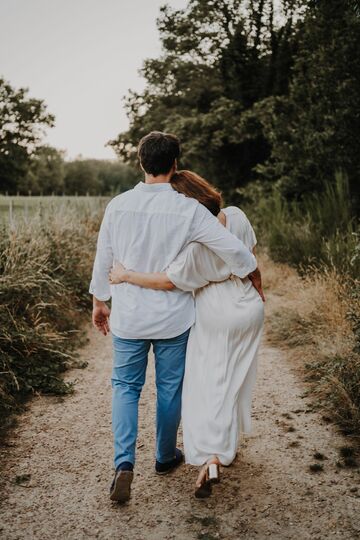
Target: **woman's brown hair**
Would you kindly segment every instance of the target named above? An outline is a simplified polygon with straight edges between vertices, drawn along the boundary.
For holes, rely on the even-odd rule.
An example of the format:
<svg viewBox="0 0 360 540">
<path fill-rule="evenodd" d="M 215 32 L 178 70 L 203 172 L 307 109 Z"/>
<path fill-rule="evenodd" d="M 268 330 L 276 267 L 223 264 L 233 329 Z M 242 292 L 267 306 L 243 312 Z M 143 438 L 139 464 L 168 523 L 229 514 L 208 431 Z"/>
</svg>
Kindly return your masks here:
<svg viewBox="0 0 360 540">
<path fill-rule="evenodd" d="M 216 188 L 203 178 L 192 171 L 186 170 L 180 170 L 173 175 L 170 181 L 173 188 L 178 192 L 183 194 L 188 197 L 196 199 L 208 209 L 213 215 L 217 216 L 221 210 L 222 202 L 222 198 L 221 193 L 216 190 Z"/>
</svg>

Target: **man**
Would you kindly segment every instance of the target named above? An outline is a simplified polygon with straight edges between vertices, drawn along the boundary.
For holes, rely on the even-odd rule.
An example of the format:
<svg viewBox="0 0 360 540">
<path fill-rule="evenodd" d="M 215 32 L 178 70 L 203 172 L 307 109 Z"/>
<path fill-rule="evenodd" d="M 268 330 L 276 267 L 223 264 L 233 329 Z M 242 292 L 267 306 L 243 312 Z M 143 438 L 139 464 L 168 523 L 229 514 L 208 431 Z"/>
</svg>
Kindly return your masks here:
<svg viewBox="0 0 360 540">
<path fill-rule="evenodd" d="M 113 336 L 114 356 L 112 378 L 113 398 L 112 411 L 115 457 L 115 474 L 110 491 L 111 500 L 123 502 L 129 499 L 134 467 L 138 420 L 138 403 L 145 378 L 149 348 L 154 347 L 157 393 L 156 442 L 156 474 L 167 474 L 183 461 L 183 454 L 176 447 L 177 432 L 180 420 L 182 383 L 184 372 L 186 348 L 189 331 L 194 322 L 194 306 L 192 294 L 178 290 L 164 291 L 141 288 L 126 283 L 110 287 L 108 275 L 114 260 L 120 261 L 126 268 L 144 272 L 160 272 L 165 270 L 187 243 L 196 241 L 204 244 L 224 260 L 236 276 L 245 277 L 257 268 L 256 260 L 243 243 L 224 228 L 212 214 L 197 201 L 175 192 L 169 182 L 176 168 L 180 150 L 179 140 L 174 135 L 158 132 L 152 132 L 139 141 L 138 155 L 145 177 L 145 182 L 140 182 L 131 190 L 117 196 L 108 204 L 100 229 L 90 291 L 93 295 L 93 323 L 105 335 L 111 330 Z M 112 297 L 111 313 L 105 303 Z"/>
</svg>

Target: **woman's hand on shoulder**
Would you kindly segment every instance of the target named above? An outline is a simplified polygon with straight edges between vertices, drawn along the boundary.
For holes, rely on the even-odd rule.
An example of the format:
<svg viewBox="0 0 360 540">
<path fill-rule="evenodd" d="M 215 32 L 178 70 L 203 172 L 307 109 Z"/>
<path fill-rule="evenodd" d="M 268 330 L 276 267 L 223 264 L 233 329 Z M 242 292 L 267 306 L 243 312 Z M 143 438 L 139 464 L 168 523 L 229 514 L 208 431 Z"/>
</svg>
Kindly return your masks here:
<svg viewBox="0 0 360 540">
<path fill-rule="evenodd" d="M 223 226 L 226 227 L 226 217 L 225 213 L 221 210 L 217 216 L 218 219 Z"/>
<path fill-rule="evenodd" d="M 127 271 L 123 265 L 120 262 L 116 261 L 114 266 L 109 273 L 109 281 L 112 285 L 121 283 L 126 281 L 127 279 Z"/>
</svg>

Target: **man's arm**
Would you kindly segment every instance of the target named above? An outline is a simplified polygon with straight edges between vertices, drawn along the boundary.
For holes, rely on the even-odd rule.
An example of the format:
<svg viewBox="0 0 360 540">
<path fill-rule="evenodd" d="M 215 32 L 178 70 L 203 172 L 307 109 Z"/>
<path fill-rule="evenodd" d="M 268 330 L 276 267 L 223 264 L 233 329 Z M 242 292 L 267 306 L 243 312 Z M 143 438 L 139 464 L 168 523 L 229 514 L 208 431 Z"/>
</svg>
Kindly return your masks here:
<svg viewBox="0 0 360 540">
<path fill-rule="evenodd" d="M 109 332 L 109 328 L 108 319 L 110 315 L 110 311 L 105 302 L 110 299 L 111 295 L 110 287 L 108 279 L 108 275 L 113 263 L 113 251 L 111 246 L 111 242 L 108 219 L 108 213 L 106 210 L 100 229 L 97 242 L 97 250 L 93 268 L 92 279 L 90 284 L 89 291 L 93 296 L 93 309 L 92 320 L 95 327 L 105 335 Z"/>
<path fill-rule="evenodd" d="M 244 243 L 226 229 L 203 205 L 199 204 L 194 215 L 193 221 L 190 233 L 190 241 L 196 241 L 205 245 L 222 259 L 229 266 L 231 273 L 241 278 L 246 277 L 257 268 L 256 258 L 244 244 Z"/>
</svg>

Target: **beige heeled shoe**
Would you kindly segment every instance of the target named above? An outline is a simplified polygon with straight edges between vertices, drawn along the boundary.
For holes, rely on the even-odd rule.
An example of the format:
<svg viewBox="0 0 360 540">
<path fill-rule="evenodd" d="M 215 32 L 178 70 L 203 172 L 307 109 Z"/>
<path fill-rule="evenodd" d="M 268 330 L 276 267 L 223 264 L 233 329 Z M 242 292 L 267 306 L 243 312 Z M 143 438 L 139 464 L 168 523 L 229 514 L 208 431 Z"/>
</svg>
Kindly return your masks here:
<svg viewBox="0 0 360 540">
<path fill-rule="evenodd" d="M 195 488 L 195 494 L 194 492 L 196 498 L 206 498 L 210 496 L 212 492 L 212 484 L 220 483 L 220 463 L 217 457 L 213 457 L 208 460 L 201 470 L 198 477 Z"/>
</svg>

